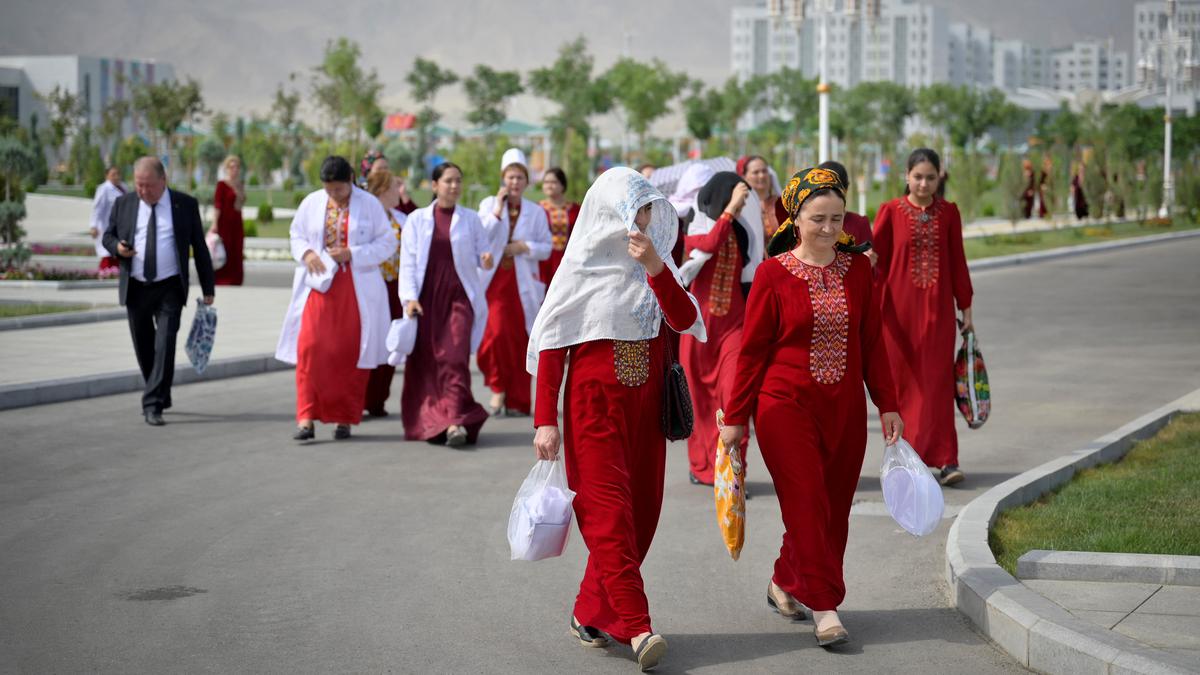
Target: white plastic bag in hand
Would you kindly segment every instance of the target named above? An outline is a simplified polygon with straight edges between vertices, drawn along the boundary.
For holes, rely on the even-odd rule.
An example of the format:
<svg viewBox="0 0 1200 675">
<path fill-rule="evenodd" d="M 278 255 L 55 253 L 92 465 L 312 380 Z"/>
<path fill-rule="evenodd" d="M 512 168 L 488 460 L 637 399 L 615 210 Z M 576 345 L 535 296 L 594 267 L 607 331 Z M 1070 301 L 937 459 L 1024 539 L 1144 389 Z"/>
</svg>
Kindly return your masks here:
<svg viewBox="0 0 1200 675">
<path fill-rule="evenodd" d="M 568 488 L 563 461 L 538 460 L 519 489 L 511 510 L 507 533 L 511 551 L 511 559 L 533 561 L 561 555 L 565 549 L 570 531 L 572 516 L 572 503 L 575 493 Z"/>
<path fill-rule="evenodd" d="M 893 518 L 903 529 L 916 536 L 924 536 L 934 531 L 940 522 L 944 511 L 944 501 L 941 488 L 915 450 L 901 438 L 895 445 L 889 445 L 885 450 L 880 472 L 880 477 L 885 504 Z"/>
</svg>

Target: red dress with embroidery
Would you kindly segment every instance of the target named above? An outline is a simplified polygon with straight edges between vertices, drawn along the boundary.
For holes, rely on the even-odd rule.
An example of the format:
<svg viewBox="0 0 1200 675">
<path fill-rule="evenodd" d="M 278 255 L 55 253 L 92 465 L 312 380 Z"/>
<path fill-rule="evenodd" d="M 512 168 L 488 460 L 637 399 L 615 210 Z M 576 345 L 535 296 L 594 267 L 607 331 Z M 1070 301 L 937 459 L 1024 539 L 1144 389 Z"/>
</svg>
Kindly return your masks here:
<svg viewBox="0 0 1200 675">
<path fill-rule="evenodd" d="M 498 268 L 486 292 L 488 304 L 488 319 L 476 357 L 477 363 L 484 376 L 485 383 L 492 392 L 505 395 L 505 407 L 516 413 L 527 415 L 531 413 L 531 375 L 524 369 L 528 337 L 514 260 L 512 256 L 503 256 L 498 263 Z M 509 216 L 509 242 L 519 214 Z"/>
<path fill-rule="evenodd" d="M 854 212 L 846 211 L 844 216 L 843 225 L 843 230 L 850 235 L 854 237 L 856 245 L 872 242 L 872 228 L 869 219 L 862 215 Z"/>
<path fill-rule="evenodd" d="M 758 269 L 748 301 L 738 377 L 726 418 L 728 424 L 746 425 L 752 415 L 762 457 L 775 485 L 785 527 L 781 551 L 774 567 L 774 582 L 814 611 L 833 610 L 844 600 L 843 561 L 848 531 L 849 512 L 865 456 L 867 428 L 864 380 L 877 408 L 882 412 L 896 411 L 895 390 L 881 337 L 878 305 L 873 296 L 871 264 L 865 256 L 841 252 L 825 267 L 808 266 L 789 252 L 765 261 Z"/>
<path fill-rule="evenodd" d="M 873 247 L 878 255 L 876 283 L 881 286 L 880 298 L 885 342 L 894 365 L 906 438 L 929 466 L 958 465 L 958 446 L 955 428 L 955 386 L 954 365 L 957 330 L 955 306 L 962 310 L 971 306 L 973 291 L 963 248 L 961 219 L 956 205 L 937 196 L 925 210 L 911 204 L 905 196 L 882 204 L 876 218 Z"/>
<path fill-rule="evenodd" d="M 737 375 L 737 358 L 741 348 L 745 305 L 740 283 L 743 266 L 733 230 L 733 220 L 724 213 L 706 235 L 686 236 L 687 253 L 697 249 L 713 255 L 701 269 L 692 284 L 692 291 L 699 304 L 707 333 L 707 342 L 701 342 L 689 335 L 681 335 L 679 345 L 680 362 L 687 376 L 693 404 L 694 428 L 687 442 L 690 472 L 703 483 L 712 485 L 714 478 L 714 464 L 718 433 L 715 417 L 717 410 L 727 407 L 734 380 Z"/>
<path fill-rule="evenodd" d="M 627 644 L 635 636 L 652 630 L 640 567 L 646 556 L 657 527 L 662 502 L 666 440 L 661 427 L 667 327 L 653 339 L 633 342 L 598 340 L 540 352 L 537 379 L 535 426 L 557 425 L 559 395 L 568 354 L 571 364 L 566 373 L 563 436 L 568 484 L 577 494 L 573 503 L 578 526 L 590 554 L 573 613 L 582 625 L 592 626 Z M 670 271 L 665 270 L 649 281 L 670 326 L 686 329 L 696 320 L 695 308 Z"/>
<path fill-rule="evenodd" d="M 305 303 L 298 337 L 296 375 L 298 421 L 310 420 L 334 424 L 357 424 L 361 421 L 367 385 L 371 370 L 358 368 L 360 345 L 361 320 L 352 272 L 348 263 L 339 266 L 326 293 L 310 291 Z M 330 199 L 326 209 L 326 249 L 338 244 L 345 246 L 347 241 L 349 208 L 338 208 Z"/>
<path fill-rule="evenodd" d="M 550 228 L 552 240 L 552 248 L 550 257 L 538 263 L 541 280 L 548 287 L 562 260 L 570 235 L 580 211 L 580 205 L 572 202 L 566 203 L 564 207 L 556 207 L 549 199 L 544 199 L 539 203 L 546 212 Z"/>
</svg>

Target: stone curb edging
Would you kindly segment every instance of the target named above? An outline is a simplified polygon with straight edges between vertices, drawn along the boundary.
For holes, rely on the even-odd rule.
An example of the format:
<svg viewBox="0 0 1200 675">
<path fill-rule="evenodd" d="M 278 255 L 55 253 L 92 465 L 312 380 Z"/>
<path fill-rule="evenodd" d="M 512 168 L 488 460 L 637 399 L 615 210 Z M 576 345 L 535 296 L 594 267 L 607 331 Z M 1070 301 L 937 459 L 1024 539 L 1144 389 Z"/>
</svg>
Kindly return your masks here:
<svg viewBox="0 0 1200 675">
<path fill-rule="evenodd" d="M 968 266 L 971 271 L 977 271 L 1072 257 L 1181 239 L 1200 237 L 1200 228 L 1140 237 L 1133 237 L 1098 243 L 1061 247 L 1039 251 L 978 259 L 968 262 Z"/>
<path fill-rule="evenodd" d="M 1200 389 L 1133 421 L 1074 452 L 1036 467 L 992 488 L 963 508 L 947 535 L 945 572 L 951 598 L 957 609 L 971 620 L 978 630 L 1027 668 L 1044 673 L 1196 673 L 1197 662 L 1179 655 L 1155 649 L 1081 619 L 1022 584 L 998 565 L 988 543 L 989 528 L 1002 511 L 1032 502 L 1072 478 L 1078 470 L 1121 459 L 1136 441 L 1151 437 L 1180 412 L 1200 408 L 1187 400 L 1200 394 Z"/>
<path fill-rule="evenodd" d="M 1017 564 L 1018 575 L 1023 579 L 1111 582 L 1187 586 L 1200 586 L 1200 556 L 1081 552 L 1036 550 L 1022 555 Z"/>
<path fill-rule="evenodd" d="M 62 290 L 109 288 L 116 289 L 120 283 L 117 279 L 105 280 L 90 280 L 53 281 L 33 280 L 0 280 L 0 288 L 36 288 Z"/>
<path fill-rule="evenodd" d="M 0 332 L 11 330 L 51 327 L 125 319 L 127 315 L 126 309 L 121 308 L 99 309 L 64 312 L 0 319 Z"/>
<path fill-rule="evenodd" d="M 130 371 L 43 381 L 0 387 L 0 410 L 67 401 L 143 390 L 144 386 L 141 372 Z M 173 384 L 180 385 L 204 381 L 237 377 L 290 369 L 294 366 L 276 360 L 273 354 L 267 354 L 216 360 L 209 363 L 203 375 L 199 375 L 189 366 L 177 369 Z"/>
</svg>

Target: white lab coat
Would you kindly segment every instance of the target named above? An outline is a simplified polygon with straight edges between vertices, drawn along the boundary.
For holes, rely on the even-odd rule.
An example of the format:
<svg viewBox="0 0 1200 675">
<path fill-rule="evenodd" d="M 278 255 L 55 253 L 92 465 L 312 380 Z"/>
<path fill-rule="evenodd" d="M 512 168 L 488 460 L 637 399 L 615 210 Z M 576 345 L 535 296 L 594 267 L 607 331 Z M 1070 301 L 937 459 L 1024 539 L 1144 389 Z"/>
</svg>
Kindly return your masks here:
<svg viewBox="0 0 1200 675">
<path fill-rule="evenodd" d="M 115 200 L 125 194 L 110 182 L 106 180 L 97 187 L 94 195 L 93 208 L 89 227 L 94 229 L 98 232 L 94 238 L 94 244 L 96 255 L 101 259 L 112 256 L 104 246 L 102 242 L 103 236 L 109 224 L 109 217 Z"/>
<path fill-rule="evenodd" d="M 456 205 L 451 221 L 450 236 L 455 270 L 473 310 L 473 323 L 470 343 L 472 353 L 479 347 L 486 324 L 488 311 L 484 285 L 481 279 L 480 257 L 485 253 L 492 252 L 492 244 L 475 211 Z M 401 302 L 406 305 L 413 300 L 419 301 L 429 262 L 430 249 L 435 226 L 434 213 L 436 203 L 409 214 L 402 232 L 398 292 Z"/>
<path fill-rule="evenodd" d="M 372 369 L 386 362 L 388 354 L 385 344 L 390 318 L 386 286 L 378 266 L 394 254 L 397 244 L 388 216 L 379 200 L 366 191 L 354 187 L 351 194 L 347 242 L 351 252 L 350 269 L 353 277 L 360 318 L 360 349 L 357 368 Z M 292 298 L 285 317 L 275 357 L 280 361 L 295 364 L 297 360 L 297 347 L 302 315 L 311 289 L 305 282 L 306 269 L 302 257 L 309 250 L 319 253 L 325 249 L 325 212 L 329 196 L 322 188 L 308 195 L 299 206 L 290 228 L 290 242 L 292 255 L 299 264 L 294 275 Z M 346 273 L 340 268 L 336 274 Z"/>
<path fill-rule="evenodd" d="M 527 199 L 522 199 L 521 210 L 511 236 L 511 241 L 524 241 L 530 250 L 514 257 L 514 264 L 527 335 L 531 329 L 545 296 L 546 286 L 540 279 L 539 261 L 549 259 L 552 248 L 552 238 L 546 213 L 540 205 Z M 496 196 L 489 196 L 482 201 L 479 208 L 480 218 L 491 239 L 493 252 L 497 265 L 490 270 L 479 272 L 484 289 L 490 285 L 509 239 L 507 214 L 501 219 L 496 219 L 493 214 Z"/>
</svg>

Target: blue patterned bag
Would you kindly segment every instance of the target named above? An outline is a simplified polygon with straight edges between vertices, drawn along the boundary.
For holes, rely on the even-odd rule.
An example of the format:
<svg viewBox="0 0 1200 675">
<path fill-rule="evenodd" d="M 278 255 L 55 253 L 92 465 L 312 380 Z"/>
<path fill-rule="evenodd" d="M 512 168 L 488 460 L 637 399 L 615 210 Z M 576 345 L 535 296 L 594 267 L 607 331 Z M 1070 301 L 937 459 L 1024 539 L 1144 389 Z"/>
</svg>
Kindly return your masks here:
<svg viewBox="0 0 1200 675">
<path fill-rule="evenodd" d="M 186 344 L 185 351 L 197 374 L 203 374 L 207 366 L 214 344 L 217 319 L 217 309 L 211 305 L 204 304 L 202 300 L 198 298 L 196 311 Z"/>
</svg>

